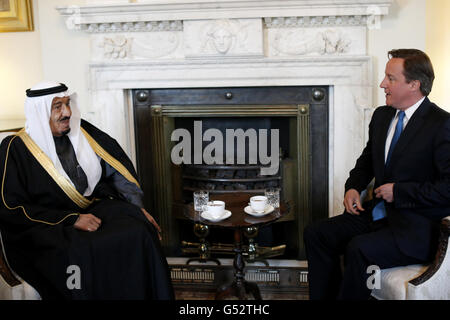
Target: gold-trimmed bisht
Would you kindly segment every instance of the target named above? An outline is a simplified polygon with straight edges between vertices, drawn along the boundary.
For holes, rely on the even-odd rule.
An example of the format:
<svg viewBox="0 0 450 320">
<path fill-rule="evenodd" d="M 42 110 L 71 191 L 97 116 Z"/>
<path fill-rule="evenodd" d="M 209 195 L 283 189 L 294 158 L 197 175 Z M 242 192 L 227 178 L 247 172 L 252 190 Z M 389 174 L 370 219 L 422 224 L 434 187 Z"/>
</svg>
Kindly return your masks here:
<svg viewBox="0 0 450 320">
<path fill-rule="evenodd" d="M 34 219 L 29 216 L 23 206 L 19 206 L 12 208 L 7 205 L 4 199 L 4 183 L 10 146 L 12 142 L 16 137 L 20 137 L 28 149 L 40 164 L 70 199 L 81 208 L 85 209 L 97 199 L 90 200 L 80 194 L 72 184 L 62 175 L 58 172 L 50 158 L 48 157 L 23 129 L 22 129 L 11 139 L 8 145 L 2 182 L 2 199 L 5 207 L 11 210 L 21 208 L 28 219 L 36 222 L 40 222 L 52 225 L 58 224 L 65 220 L 68 216 L 79 215 L 79 213 L 71 213 L 58 222 L 54 223 Z M 82 132 L 95 153 L 109 164 L 125 177 L 129 181 L 135 184 L 140 188 L 138 181 L 134 177 L 125 167 L 125 166 L 112 156 L 105 150 L 81 127 Z"/>
<path fill-rule="evenodd" d="M 115 169 L 121 174 L 129 181 L 135 184 L 140 188 L 140 186 L 138 182 L 130 172 L 126 168 L 124 165 L 112 156 L 102 147 L 87 133 L 85 129 L 81 127 L 81 131 L 85 136 L 88 142 L 93 149 L 95 153 L 99 156 Z"/>
<path fill-rule="evenodd" d="M 2 201 L 4 205 L 8 210 L 12 210 L 21 209 L 26 217 L 31 221 L 38 222 L 50 225 L 55 225 L 59 224 L 69 217 L 72 216 L 79 215 L 79 213 L 70 213 L 60 220 L 56 222 L 50 222 L 42 220 L 31 218 L 24 207 L 21 205 L 15 207 L 11 207 L 6 203 L 4 195 L 4 189 L 7 166 L 9 154 L 10 147 L 12 142 L 15 138 L 20 137 L 30 151 L 40 163 L 58 184 L 67 194 L 66 190 L 64 190 L 61 184 L 65 187 L 65 183 L 61 180 L 64 179 L 68 185 L 72 186 L 64 177 L 56 179 L 54 178 L 55 172 L 59 175 L 54 167 L 52 162 L 32 140 L 26 133 L 22 128 L 11 140 L 8 145 L 6 155 L 4 167 L 2 180 L 1 191 Z M 50 162 L 51 166 L 48 165 L 48 161 Z M 77 190 L 72 187 L 75 191 Z"/>
</svg>

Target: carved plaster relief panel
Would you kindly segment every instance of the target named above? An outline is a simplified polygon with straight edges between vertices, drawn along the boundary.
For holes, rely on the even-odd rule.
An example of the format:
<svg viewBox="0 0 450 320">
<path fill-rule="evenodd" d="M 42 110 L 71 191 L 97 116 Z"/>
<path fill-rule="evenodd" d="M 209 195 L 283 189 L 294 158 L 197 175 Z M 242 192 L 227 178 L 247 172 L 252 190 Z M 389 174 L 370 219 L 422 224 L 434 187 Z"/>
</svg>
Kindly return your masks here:
<svg viewBox="0 0 450 320">
<path fill-rule="evenodd" d="M 364 54 L 366 50 L 365 45 L 365 36 L 366 32 L 363 27 L 344 27 L 340 28 L 336 27 L 332 28 L 323 27 L 321 28 L 270 28 L 267 30 L 268 52 L 268 56 L 276 57 L 287 56 L 320 55 L 328 55 L 343 54 L 347 55 Z"/>
<path fill-rule="evenodd" d="M 156 32 L 126 33 L 116 33 L 96 34 L 91 36 L 92 61 L 112 60 L 133 59 L 170 59 L 183 57 L 182 46 L 183 37 L 182 32 L 176 31 L 154 31 Z"/>
<path fill-rule="evenodd" d="M 183 33 L 178 31 L 171 32 L 152 32 L 140 34 L 134 34 L 134 38 L 132 50 L 132 56 L 136 59 L 157 59 L 159 58 L 164 59 L 183 58 Z"/>
<path fill-rule="evenodd" d="M 222 19 L 220 20 L 202 20 L 184 21 L 184 49 L 186 58 L 204 58 L 215 57 L 219 58 L 226 57 L 246 57 L 250 56 L 254 57 L 263 56 L 263 44 L 262 19 Z"/>
<path fill-rule="evenodd" d="M 110 60 L 130 58 L 132 42 L 133 42 L 133 38 L 125 35 L 119 34 L 110 34 L 103 36 L 95 37 L 92 43 L 92 56 L 94 60 Z"/>
</svg>

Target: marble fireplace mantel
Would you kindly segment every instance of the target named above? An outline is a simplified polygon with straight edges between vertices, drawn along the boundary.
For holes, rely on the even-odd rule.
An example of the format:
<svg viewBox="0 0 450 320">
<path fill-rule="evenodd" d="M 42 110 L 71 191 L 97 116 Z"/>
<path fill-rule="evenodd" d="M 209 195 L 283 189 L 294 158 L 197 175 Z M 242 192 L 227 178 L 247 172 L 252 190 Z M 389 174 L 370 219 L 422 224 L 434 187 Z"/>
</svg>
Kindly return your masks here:
<svg viewBox="0 0 450 320">
<path fill-rule="evenodd" d="M 89 69 L 90 106 L 85 117 L 115 137 L 131 157 L 135 159 L 133 115 L 131 110 L 130 89 L 153 88 L 326 85 L 330 86 L 329 154 L 330 216 L 341 211 L 345 180 L 365 142 L 367 123 L 372 111 L 372 59 L 367 54 L 366 36 L 368 28 L 377 28 L 382 16 L 387 14 L 392 0 L 184 0 L 160 1 L 88 0 L 86 6 L 57 7 L 70 30 L 82 32 L 91 43 Z"/>
<path fill-rule="evenodd" d="M 95 27 L 88 28 L 95 24 L 116 24 L 114 28 L 107 31 L 129 31 L 130 23 L 140 23 L 160 21 L 165 22 L 195 20 L 239 19 L 246 18 L 274 18 L 315 17 L 312 21 L 305 19 L 303 23 L 307 25 L 324 24 L 329 25 L 335 23 L 334 18 L 341 19 L 338 24 L 346 23 L 346 18 L 351 18 L 350 24 L 366 23 L 366 19 L 387 14 L 392 0 L 193 0 L 146 1 L 110 0 L 87 0 L 88 6 L 79 6 L 57 7 L 58 11 L 65 16 L 72 16 L 74 25 L 88 31 L 97 31 Z M 77 16 L 73 16 L 74 12 Z"/>
</svg>

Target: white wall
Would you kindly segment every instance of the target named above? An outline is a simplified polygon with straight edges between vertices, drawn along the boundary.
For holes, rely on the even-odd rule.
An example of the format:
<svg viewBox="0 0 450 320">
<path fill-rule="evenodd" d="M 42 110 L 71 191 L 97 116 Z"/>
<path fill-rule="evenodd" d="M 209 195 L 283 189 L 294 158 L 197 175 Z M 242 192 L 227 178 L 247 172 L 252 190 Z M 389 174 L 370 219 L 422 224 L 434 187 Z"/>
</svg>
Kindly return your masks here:
<svg viewBox="0 0 450 320">
<path fill-rule="evenodd" d="M 43 75 L 40 36 L 40 20 L 37 12 L 39 11 L 38 0 L 33 0 L 34 22 L 34 31 L 30 32 L 10 32 L 0 33 L 0 120 L 11 119 L 24 119 L 24 114 L 23 107 L 25 96 L 25 90 L 41 80 Z"/>
<path fill-rule="evenodd" d="M 389 10 L 389 15 L 383 18 L 381 22 L 381 28 L 369 30 L 368 35 L 368 54 L 372 56 L 374 61 L 373 78 L 373 83 L 374 87 L 373 94 L 373 98 L 374 106 L 385 105 L 384 91 L 379 86 L 384 76 L 386 62 L 388 61 L 387 52 L 392 49 L 405 48 L 413 48 L 425 50 L 426 18 L 425 20 L 426 4 L 426 0 L 394 0 Z"/>
<path fill-rule="evenodd" d="M 85 5 L 85 0 L 45 0 L 40 2 L 39 19 L 44 23 L 41 23 L 41 35 L 40 33 L 42 52 L 42 66 L 44 78 L 64 83 L 69 87 L 69 90 L 78 92 L 78 103 L 82 113 L 88 101 L 87 65 L 89 61 L 90 51 L 90 43 L 86 40 L 86 36 L 82 31 L 70 30 L 66 26 L 64 20 L 55 8 L 58 6 Z"/>
<path fill-rule="evenodd" d="M 427 21 L 426 40 L 426 51 L 429 55 L 433 63 L 436 78 L 433 87 L 430 99 L 443 108 L 450 112 L 450 61 L 449 57 L 450 49 L 450 0 L 429 0 L 427 3 L 427 12 L 426 17 Z"/>
<path fill-rule="evenodd" d="M 76 5 L 84 5 L 86 0 L 33 0 L 33 13 L 35 30 L 31 32 L 18 32 L 0 33 L 0 118 L 3 124 L 11 119 L 25 119 L 23 107 L 26 89 L 43 80 L 52 80 L 66 83 L 72 89 L 79 93 L 79 102 L 81 109 L 87 102 L 87 92 L 88 88 L 86 67 L 89 55 L 89 42 L 82 38 L 82 33 L 68 30 L 65 25 L 64 20 L 56 10 L 55 6 Z"/>
</svg>

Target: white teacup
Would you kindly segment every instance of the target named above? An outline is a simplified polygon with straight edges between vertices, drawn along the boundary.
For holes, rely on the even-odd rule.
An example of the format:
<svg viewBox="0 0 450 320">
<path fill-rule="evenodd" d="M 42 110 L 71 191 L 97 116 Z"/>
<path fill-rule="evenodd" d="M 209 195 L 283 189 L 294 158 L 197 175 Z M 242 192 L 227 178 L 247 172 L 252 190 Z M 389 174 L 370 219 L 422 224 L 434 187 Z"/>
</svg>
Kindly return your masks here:
<svg viewBox="0 0 450 320">
<path fill-rule="evenodd" d="M 250 205 L 253 211 L 256 212 L 261 213 L 265 211 L 268 202 L 268 198 L 265 196 L 254 196 L 250 198 Z"/>
<path fill-rule="evenodd" d="M 205 207 L 204 206 L 204 210 L 209 212 L 210 216 L 215 219 L 219 218 L 224 214 L 225 208 L 225 201 L 215 200 L 213 201 L 209 201 Z"/>
</svg>

